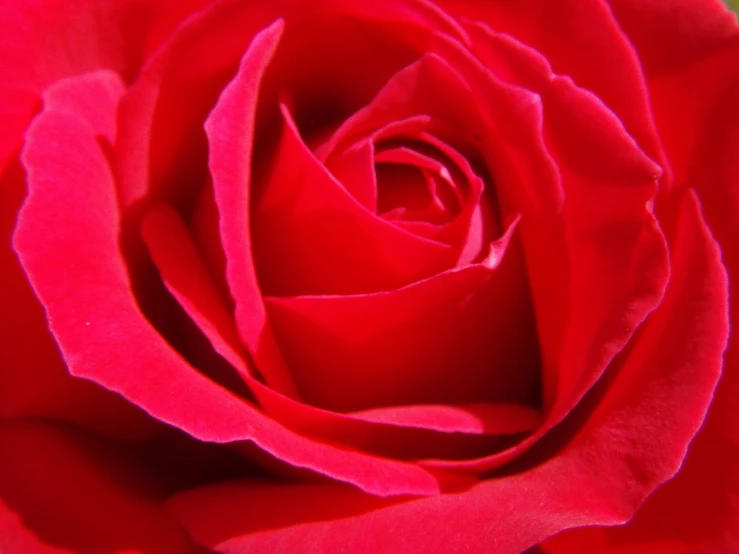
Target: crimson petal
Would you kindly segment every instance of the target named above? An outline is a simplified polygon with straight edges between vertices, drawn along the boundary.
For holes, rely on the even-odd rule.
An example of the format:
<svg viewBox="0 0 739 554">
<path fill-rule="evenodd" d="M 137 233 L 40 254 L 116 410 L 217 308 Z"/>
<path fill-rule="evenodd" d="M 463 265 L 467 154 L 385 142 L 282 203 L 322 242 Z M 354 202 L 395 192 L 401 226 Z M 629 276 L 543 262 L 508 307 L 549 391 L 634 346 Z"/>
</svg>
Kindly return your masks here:
<svg viewBox="0 0 739 554">
<path fill-rule="evenodd" d="M 194 554 L 198 549 L 159 503 L 161 492 L 147 478 L 145 469 L 129 462 L 111 443 L 53 424 L 27 421 L 0 422 L 0 445 L 3 455 L 0 459 L 0 506 L 6 503 L 23 521 L 23 526 L 16 524 L 13 534 L 0 533 L 0 548 L 5 552 L 61 553 L 70 552 L 158 552 L 169 554 Z M 24 527 L 34 533 L 36 541 L 24 534 Z"/>
<path fill-rule="evenodd" d="M 545 113 L 544 130 L 548 145 L 558 161 L 567 198 L 563 212 L 570 276 L 569 314 L 554 372 L 546 363 L 545 400 L 552 399 L 547 421 L 539 433 L 561 420 L 596 381 L 616 354 L 625 346 L 637 327 L 660 302 L 668 277 L 667 245 L 649 203 L 656 193 L 660 169 L 638 147 L 615 116 L 592 94 L 576 86 L 570 79 L 554 75 L 540 55 L 526 47 L 506 48 L 511 38 L 491 31 L 486 25 L 476 24 L 469 27 L 474 49 L 483 61 L 502 52 L 509 64 L 527 78 L 524 83 L 540 94 Z M 548 302 L 535 286 L 544 280 L 535 267 L 530 273 L 534 287 L 534 300 L 537 305 Z M 458 54 L 459 66 L 474 71 L 476 66 Z M 529 439 L 529 445 L 539 438 L 535 435 Z M 523 443 L 509 454 L 527 445 Z M 493 464 L 493 457 L 483 464 Z"/>
<path fill-rule="evenodd" d="M 726 316 L 727 284 L 718 249 L 706 228 L 693 197 L 683 200 L 678 234 L 674 243 L 673 277 L 664 302 L 646 324 L 637 346 L 616 373 L 613 389 L 605 388 L 586 424 L 558 455 L 531 469 L 509 476 L 490 479 L 462 492 L 389 505 L 375 504 L 364 495 L 322 488 L 326 496 L 312 488 L 282 490 L 289 498 L 307 494 L 325 504 L 316 516 L 306 512 L 312 503 L 294 503 L 296 513 L 284 514 L 284 503 L 268 500 L 275 488 L 260 489 L 237 483 L 225 483 L 215 488 L 196 489 L 169 501 L 170 510 L 201 544 L 226 552 L 296 550 L 312 552 L 339 551 L 361 545 L 369 551 L 427 552 L 432 551 L 494 551 L 501 554 L 518 554 L 558 532 L 576 526 L 616 524 L 626 522 L 648 494 L 678 471 L 689 442 L 701 423 L 719 377 L 728 331 Z M 256 520 L 228 508 L 264 497 L 265 512 Z M 664 417 L 675 412 L 685 413 L 686 417 Z M 706 327 L 704 321 L 716 322 L 716 326 Z"/>
<path fill-rule="evenodd" d="M 53 338 L 49 332 L 43 310 L 32 290 L 15 252 L 11 248 L 11 236 L 16 223 L 16 213 L 26 193 L 25 176 L 19 164 L 4 175 L 0 187 L 3 196 L 0 205 L 1 230 L 3 243 L 0 264 L 0 312 L 14 315 L 0 321 L 0 333 L 3 338 L 0 357 L 3 361 L 3 368 L 0 372 L 0 413 L 4 418 L 43 417 L 70 422 L 118 437 L 139 438 L 157 432 L 159 426 L 144 413 L 116 395 L 88 381 L 71 377 L 63 363 Z M 120 79 L 104 71 L 73 79 L 62 79 L 46 90 L 44 101 L 46 105 L 78 113 L 90 124 L 100 124 L 101 140 L 111 141 L 115 134 L 114 121 L 104 122 L 104 115 L 112 111 L 122 90 Z M 89 93 L 85 102 L 78 102 L 76 96 L 82 87 Z M 83 87 L 76 85 L 80 79 L 85 83 Z"/>
<path fill-rule="evenodd" d="M 580 86 L 593 92 L 614 110 L 629 132 L 650 156 L 664 166 L 664 157 L 660 138 L 656 131 L 654 119 L 650 110 L 649 95 L 640 64 L 634 50 L 615 19 L 606 0 L 596 0 L 584 4 L 576 0 L 564 0 L 555 4 L 533 0 L 510 2 L 487 2 L 476 0 L 440 0 L 440 4 L 451 13 L 460 17 L 465 24 L 476 20 L 486 23 L 496 31 L 510 35 L 541 53 L 551 64 L 556 73 L 570 76 Z M 678 11 L 683 17 L 684 7 L 679 10 L 665 9 L 673 15 Z M 661 43 L 650 34 L 648 41 L 654 44 Z"/>
<path fill-rule="evenodd" d="M 220 235 L 226 257 L 226 275 L 230 292 L 236 303 L 235 312 L 236 325 L 240 336 L 254 358 L 256 365 L 270 386 L 291 396 L 297 395 L 294 384 L 276 345 L 266 318 L 266 314 L 252 260 L 252 238 L 249 231 L 250 224 L 251 160 L 257 103 L 257 92 L 261 78 L 278 44 L 284 23 L 279 21 L 258 34 L 242 59 L 238 74 L 224 90 L 205 124 L 210 147 L 209 156 L 214 193 L 220 216 Z"/>
<path fill-rule="evenodd" d="M 480 435 L 516 434 L 534 430 L 540 421 L 540 414 L 532 408 L 517 404 L 501 404 L 442 406 L 400 406 L 343 414 L 329 412 L 298 403 L 264 386 L 251 372 L 239 344 L 235 329 L 202 260 L 188 235 L 185 225 L 173 209 L 163 205 L 150 210 L 144 217 L 142 230 L 152 257 L 160 272 L 166 286 L 209 340 L 215 350 L 239 372 L 269 416 L 291 428 L 313 436 L 324 437 L 333 441 L 370 450 L 387 450 L 389 446 L 404 443 L 408 452 L 413 452 L 416 444 L 422 444 L 428 437 L 419 438 L 412 433 L 402 432 L 403 429 L 429 430 L 444 434 L 461 433 Z M 434 439 L 440 446 L 447 439 L 437 434 Z"/>
<path fill-rule="evenodd" d="M 119 219 L 116 189 L 97 137 L 90 124 L 65 111 L 43 111 L 29 128 L 22 158 L 28 173 L 29 195 L 19 215 L 14 244 L 33 287 L 47 311 L 49 325 L 72 375 L 88 378 L 116 392 L 154 416 L 202 440 L 221 443 L 249 440 L 288 464 L 309 468 L 380 495 L 407 494 L 434 494 L 439 488 L 437 480 L 424 470 L 405 464 L 395 463 L 308 439 L 284 428 L 250 405 L 201 375 L 172 350 L 140 312 L 128 280 L 128 274 L 118 246 Z M 87 81 L 81 77 L 74 84 L 84 90 Z M 137 345 L 133 356 L 131 345 Z"/>
<path fill-rule="evenodd" d="M 329 409 L 344 411 L 391 405 L 445 402 L 456 403 L 499 400 L 526 400 L 536 379 L 536 348 L 533 343 L 533 324 L 527 311 L 528 291 L 520 273 L 520 260 L 516 255 L 515 222 L 495 244 L 488 262 L 444 272 L 404 288 L 382 293 L 342 296 L 266 297 L 267 309 L 279 340 L 291 346 L 285 353 L 306 401 Z M 498 340 L 490 344 L 491 335 Z"/>
<path fill-rule="evenodd" d="M 457 255 L 451 246 L 419 237 L 403 230 L 372 213 L 350 196 L 310 151 L 301 138 L 284 105 L 282 135 L 272 170 L 265 182 L 262 194 L 255 206 L 253 230 L 255 258 L 261 284 L 265 294 L 280 296 L 303 294 L 350 294 L 392 289 L 427 277 L 454 265 Z"/>
<path fill-rule="evenodd" d="M 32 552 L 38 554 L 75 554 L 72 550 L 64 548 L 51 546 L 42 542 L 33 532 L 29 531 L 22 521 L 20 516 L 15 512 L 0 499 L 0 546 L 10 551 L 11 547 L 17 551 L 28 552 Z"/>
</svg>

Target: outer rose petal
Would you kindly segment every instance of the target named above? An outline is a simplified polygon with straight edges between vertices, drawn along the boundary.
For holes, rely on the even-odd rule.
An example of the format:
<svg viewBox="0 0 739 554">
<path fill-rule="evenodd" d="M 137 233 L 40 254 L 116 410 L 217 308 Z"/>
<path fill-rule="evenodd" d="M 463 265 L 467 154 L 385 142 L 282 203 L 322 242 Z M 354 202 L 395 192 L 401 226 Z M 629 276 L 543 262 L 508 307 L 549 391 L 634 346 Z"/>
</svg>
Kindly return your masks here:
<svg viewBox="0 0 739 554">
<path fill-rule="evenodd" d="M 604 552 L 619 552 L 619 547 L 630 551 L 642 544 L 672 548 L 677 542 L 693 552 L 732 552 L 739 549 L 739 415 L 736 399 L 739 394 L 739 303 L 739 249 L 735 240 L 739 235 L 739 58 L 739 29 L 732 14 L 718 1 L 704 2 L 683 1 L 677 7 L 671 2 L 633 2 L 612 0 L 614 12 L 636 47 L 651 85 L 655 111 L 680 185 L 695 186 L 701 199 L 707 220 L 721 246 L 731 285 L 731 317 L 733 333 L 725 359 L 724 373 L 704 426 L 693 443 L 680 473 L 648 499 L 631 523 L 624 527 L 584 533 L 583 543 L 596 537 Z M 580 540 L 580 532 L 574 531 L 553 542 L 555 547 Z"/>
<path fill-rule="evenodd" d="M 531 554 L 590 554 L 594 552 L 601 554 L 691 554 L 716 552 L 704 544 L 698 544 L 689 545 L 673 538 L 655 539 L 646 538 L 640 542 L 621 541 L 609 542 L 610 528 L 589 527 L 582 529 L 576 529 L 562 533 L 546 541 Z"/>
<path fill-rule="evenodd" d="M 641 61 L 649 89 L 651 103 L 657 125 L 677 184 L 698 187 L 699 194 L 703 194 L 700 187 L 714 187 L 714 183 L 706 182 L 702 179 L 690 180 L 693 176 L 695 151 L 705 145 L 718 144 L 704 129 L 718 105 L 739 81 L 739 28 L 735 15 L 719 0 L 649 1 L 609 0 L 618 22 L 632 42 Z M 711 203 L 705 203 L 706 209 L 711 209 Z"/>
<path fill-rule="evenodd" d="M 654 159 L 661 162 L 663 158 L 660 141 L 657 135 L 647 99 L 647 90 L 638 60 L 611 13 L 604 0 L 543 2 L 536 0 L 520 0 L 513 2 L 481 0 L 438 0 L 452 14 L 465 20 L 477 20 L 485 22 L 497 31 L 510 34 L 543 54 L 558 74 L 570 76 L 578 85 L 593 92 L 615 112 L 643 149 Z M 673 13 L 682 11 L 676 8 Z"/>
<path fill-rule="evenodd" d="M 136 409 L 93 384 L 69 377 L 49 332 L 42 311 L 10 246 L 10 235 L 15 224 L 16 212 L 25 194 L 25 174 L 13 159 L 20 147 L 24 132 L 41 103 L 42 92 L 57 79 L 104 67 L 114 68 L 129 77 L 136 71 L 145 42 L 152 49 L 158 41 L 155 35 L 163 34 L 201 0 L 163 0 L 155 4 L 139 0 L 124 0 L 113 2 L 52 0 L 40 3 L 9 0 L 0 4 L 0 188 L 0 313 L 13 315 L 0 320 L 0 414 L 9 417 L 28 415 L 59 418 L 120 435 L 137 436 L 151 431 L 152 427 Z"/>
<path fill-rule="evenodd" d="M 146 480 L 146 468 L 128 462 L 112 444 L 47 423 L 15 421 L 0 423 L 0 502 L 15 512 L 17 519 L 9 521 L 7 513 L 0 520 L 0 551 L 11 554 L 25 552 L 39 553 L 82 552 L 129 552 L 194 553 L 197 549 L 177 525 L 159 505 L 160 492 Z M 10 525 L 10 533 L 4 532 L 3 525 Z"/>
<path fill-rule="evenodd" d="M 45 544 L 32 532 L 28 530 L 19 516 L 8 507 L 5 503 L 0 500 L 0 545 L 7 554 L 25 553 L 28 552 L 39 554 L 74 554 L 71 550 L 55 547 Z"/>
<path fill-rule="evenodd" d="M 612 372 L 604 385 L 572 416 L 576 435 L 545 461 L 515 475 L 494 477 L 464 492 L 385 506 L 364 505 L 359 493 L 337 502 L 328 516 L 314 515 L 300 503 L 293 505 L 299 516 L 280 516 L 281 506 L 267 507 L 259 519 L 244 518 L 225 507 L 253 499 L 254 489 L 233 484 L 193 491 L 174 499 L 170 506 L 176 516 L 201 544 L 227 552 L 293 550 L 323 552 L 360 547 L 368 552 L 488 552 L 517 554 L 559 531 L 574 526 L 623 523 L 654 488 L 677 472 L 689 442 L 701 423 L 721 370 L 721 355 L 729 331 L 726 319 L 726 279 L 717 249 L 702 220 L 695 199 L 688 195 L 680 207 L 679 230 L 674 242 L 674 272 L 665 300 L 644 326 L 633 349 Z M 226 514 L 216 522 L 213 513 Z M 671 417 L 679 411 L 686 417 Z"/>
<path fill-rule="evenodd" d="M 91 383 L 70 377 L 59 355 L 57 347 L 48 331 L 46 319 L 15 253 L 11 250 L 10 237 L 16 222 L 16 212 L 26 191 L 25 176 L 21 168 L 14 164 L 4 177 L 0 189 L 3 199 L 0 203 L 0 221 L 3 244 L 0 253 L 0 313 L 11 315 L 0 320 L 0 416 L 8 418 L 27 416 L 49 417 L 75 423 L 118 436 L 139 437 L 152 433 L 158 427 L 145 414 L 119 397 Z M 104 121 L 106 115 L 113 110 L 122 89 L 119 81 L 104 74 L 92 74 L 83 79 L 89 96 L 79 95 L 75 81 L 62 80 L 46 90 L 44 99 L 46 104 L 60 110 L 75 111 L 90 124 L 99 125 L 99 132 L 110 141 L 115 134 L 114 121 Z"/>
<path fill-rule="evenodd" d="M 201 375 L 164 341 L 142 314 L 134 298 L 118 243 L 119 217 L 114 183 L 94 128 L 75 114 L 51 109 L 40 114 L 29 129 L 22 159 L 28 171 L 29 195 L 19 217 L 14 244 L 32 284 L 47 312 L 48 322 L 71 373 L 92 380 L 115 391 L 156 418 L 176 426 L 200 440 L 222 443 L 250 441 L 286 463 L 311 468 L 336 479 L 349 481 L 380 495 L 407 494 L 432 494 L 439 491 L 439 482 L 429 472 L 409 464 L 386 460 L 303 437 L 274 422 L 255 407 Z M 73 81 L 83 97 L 92 84 L 82 77 Z M 98 77 L 103 80 L 114 78 L 106 72 Z M 132 357 L 131 345 L 138 346 Z"/>
<path fill-rule="evenodd" d="M 41 94 L 45 87 L 61 78 L 103 68 L 111 68 L 128 78 L 134 76 L 145 50 L 152 50 L 166 33 L 190 12 L 204 4 L 209 0 L 159 0 L 153 3 L 142 0 L 120 0 L 113 2 L 78 0 L 51 0 L 40 3 L 17 0 L 7 0 L 0 5 L 0 24 L 2 28 L 0 46 L 0 122 L 3 132 L 0 136 L 0 173 L 18 150 L 25 129 L 38 106 Z"/>
</svg>

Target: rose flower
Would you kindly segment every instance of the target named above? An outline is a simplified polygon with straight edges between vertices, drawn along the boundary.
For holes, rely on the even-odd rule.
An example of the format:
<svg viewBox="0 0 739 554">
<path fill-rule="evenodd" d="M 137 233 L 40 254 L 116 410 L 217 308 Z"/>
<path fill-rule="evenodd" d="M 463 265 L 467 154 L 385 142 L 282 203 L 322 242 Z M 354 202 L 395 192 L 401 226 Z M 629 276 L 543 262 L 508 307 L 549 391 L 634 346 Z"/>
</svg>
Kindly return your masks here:
<svg viewBox="0 0 739 554">
<path fill-rule="evenodd" d="M 735 282 L 739 271 L 739 31 L 735 15 L 717 0 L 560 0 L 372 0 L 5 1 L 0 6 L 0 222 L 3 242 L 0 251 L 0 551 L 5 552 L 540 552 L 739 552 L 739 444 L 735 398 L 739 388 Z"/>
</svg>

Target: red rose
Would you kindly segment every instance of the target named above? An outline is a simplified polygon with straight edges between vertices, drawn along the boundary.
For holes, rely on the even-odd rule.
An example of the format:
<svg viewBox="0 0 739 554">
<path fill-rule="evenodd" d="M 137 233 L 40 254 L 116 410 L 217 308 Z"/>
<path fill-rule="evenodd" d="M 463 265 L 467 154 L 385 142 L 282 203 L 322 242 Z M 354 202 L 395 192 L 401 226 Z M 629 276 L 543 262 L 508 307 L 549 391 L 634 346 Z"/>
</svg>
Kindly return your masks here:
<svg viewBox="0 0 739 554">
<path fill-rule="evenodd" d="M 738 307 L 728 293 L 739 271 L 739 25 L 719 0 L 668 2 L 607 1 L 375 0 L 49 1 L 0 4 L 1 309 L 0 426 L 0 549 L 4 552 L 473 552 L 731 552 L 739 550 L 737 409 L 739 348 L 728 330 Z"/>
</svg>

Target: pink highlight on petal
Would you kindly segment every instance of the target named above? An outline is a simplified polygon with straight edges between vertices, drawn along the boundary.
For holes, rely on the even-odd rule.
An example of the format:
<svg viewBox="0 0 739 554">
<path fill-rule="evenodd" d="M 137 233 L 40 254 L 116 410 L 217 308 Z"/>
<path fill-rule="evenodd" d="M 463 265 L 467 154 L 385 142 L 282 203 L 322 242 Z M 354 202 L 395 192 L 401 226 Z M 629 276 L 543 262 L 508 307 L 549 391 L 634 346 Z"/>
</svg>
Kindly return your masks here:
<svg viewBox="0 0 739 554">
<path fill-rule="evenodd" d="M 276 344 L 268 322 L 252 259 L 252 239 L 250 232 L 251 161 L 259 84 L 263 74 L 278 46 L 284 23 L 280 20 L 258 34 L 243 57 L 238 74 L 224 90 L 204 126 L 209 142 L 209 162 L 216 202 L 220 216 L 220 236 L 226 256 L 226 276 L 231 294 L 235 301 L 235 318 L 239 335 L 253 357 L 257 366 L 269 385 L 294 397 L 299 394 Z"/>
<path fill-rule="evenodd" d="M 118 242 L 120 226 L 116 188 L 94 128 L 87 122 L 67 112 L 43 111 L 29 128 L 22 159 L 28 175 L 29 196 L 19 215 L 14 244 L 28 277 L 47 313 L 50 328 L 72 375 L 89 379 L 117 393 L 157 418 L 203 441 L 220 443 L 251 442 L 285 463 L 356 485 L 369 493 L 378 495 L 437 494 L 441 485 L 435 476 L 420 467 L 358 452 L 350 448 L 311 439 L 285 428 L 249 403 L 204 377 L 173 350 L 142 314 L 135 299 Z"/>
<path fill-rule="evenodd" d="M 522 404 L 513 404 L 497 403 L 493 404 L 440 405 L 397 406 L 382 408 L 376 408 L 350 413 L 354 417 L 361 417 L 364 421 L 436 430 L 446 433 L 462 433 L 500 435 L 515 434 L 531 431 L 536 428 L 541 421 L 541 415 L 537 410 Z"/>
</svg>

